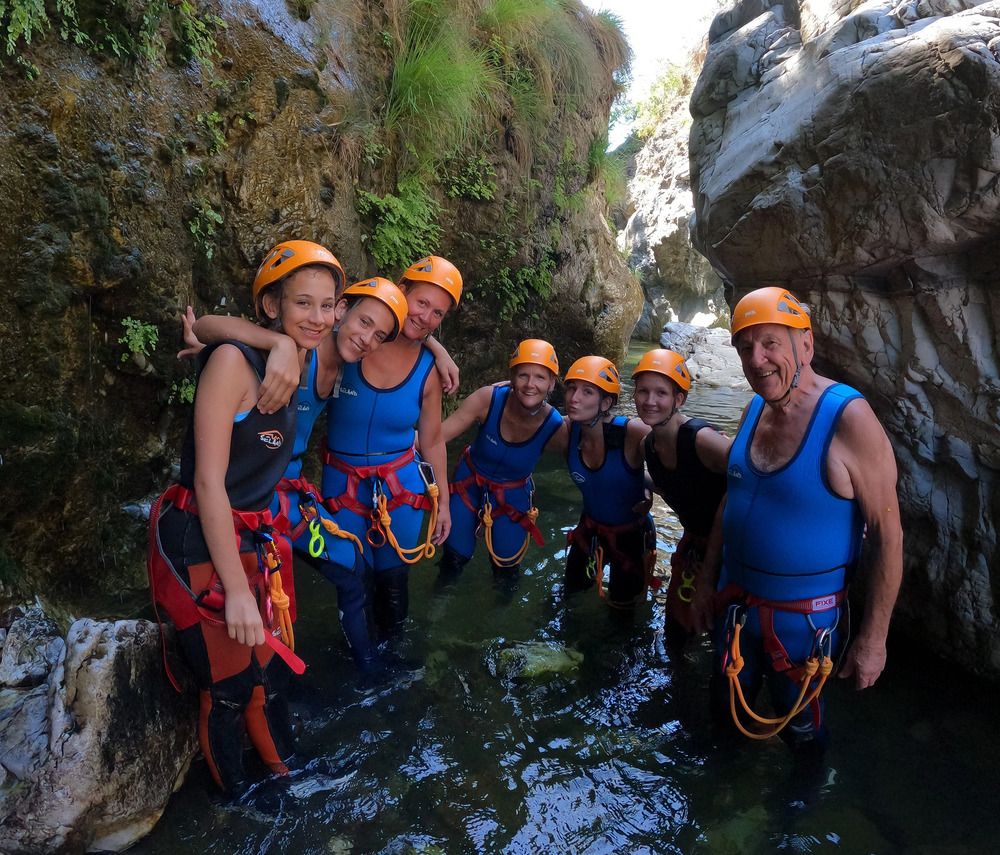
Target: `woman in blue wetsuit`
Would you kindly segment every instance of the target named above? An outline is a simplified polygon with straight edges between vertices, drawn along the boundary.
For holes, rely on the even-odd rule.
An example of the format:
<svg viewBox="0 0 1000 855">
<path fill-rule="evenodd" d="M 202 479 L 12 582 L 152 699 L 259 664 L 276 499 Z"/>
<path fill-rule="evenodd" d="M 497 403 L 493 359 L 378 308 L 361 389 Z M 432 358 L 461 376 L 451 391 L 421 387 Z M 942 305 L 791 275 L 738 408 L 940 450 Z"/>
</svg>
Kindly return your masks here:
<svg viewBox="0 0 1000 855">
<path fill-rule="evenodd" d="M 683 528 L 683 534 L 671 558 L 671 575 L 667 593 L 665 635 L 670 642 L 679 643 L 695 631 L 695 617 L 692 607 L 695 585 L 715 517 L 726 490 L 726 461 L 732 441 L 705 420 L 685 416 L 681 411 L 691 387 L 691 376 L 683 357 L 671 350 L 653 349 L 642 355 L 633 373 L 636 406 L 639 417 L 652 428 L 643 442 L 645 463 L 655 490 L 675 512 Z"/>
<path fill-rule="evenodd" d="M 267 415 L 256 409 L 264 366 L 263 354 L 241 343 L 227 342 L 203 351 L 192 421 L 182 452 L 180 479 L 159 498 L 150 512 L 149 576 L 153 601 L 175 624 L 182 654 L 193 671 L 200 693 L 199 742 L 213 779 L 227 794 L 240 795 L 246 788 L 243 765 L 243 737 L 246 732 L 268 770 L 277 775 L 287 774 L 293 747 L 285 692 L 293 667 L 299 674 L 304 666 L 290 649 L 292 601 L 282 584 L 282 571 L 290 589 L 291 566 L 282 568 L 272 533 L 274 520 L 268 509 L 275 487 L 291 456 L 296 413 L 295 402 Z M 336 259 L 324 248 L 306 241 L 291 241 L 273 248 L 259 268 L 253 286 L 254 305 L 262 322 L 284 329 L 299 351 L 300 360 L 327 336 L 336 318 Z"/>
<path fill-rule="evenodd" d="M 456 579 L 475 551 L 477 534 L 483 535 L 495 574 L 516 579 L 520 563 L 532 537 L 541 546 L 542 537 L 535 523 L 537 511 L 533 504 L 532 472 L 543 450 L 564 450 L 567 430 L 561 415 L 546 401 L 558 378 L 559 364 L 553 346 L 544 340 L 528 339 L 518 345 L 509 361 L 510 385 L 485 386 L 470 394 L 442 426 L 443 439 L 450 441 L 475 424 L 480 425 L 475 438 L 463 451 L 450 484 L 452 529 L 444 548 L 439 579 L 443 584 Z"/>
<path fill-rule="evenodd" d="M 565 591 L 571 593 L 591 587 L 596 581 L 599 594 L 614 606 L 626 608 L 632 605 L 644 595 L 655 558 L 655 531 L 651 517 L 639 508 L 648 507 L 642 458 L 642 442 L 650 428 L 639 420 L 610 414 L 620 395 L 620 375 L 611 361 L 599 356 L 584 356 L 572 365 L 564 377 L 566 417 L 570 421 L 567 448 L 567 462 L 570 476 L 583 495 L 584 509 L 578 524 L 568 537 L 570 546 L 565 573 Z M 606 565 L 610 567 L 610 579 L 605 593 L 603 578 Z"/>
<path fill-rule="evenodd" d="M 461 297 L 462 279 L 458 269 L 444 258 L 430 255 L 408 267 L 399 283 L 407 297 L 408 315 L 400 336 L 360 364 L 347 366 L 330 402 L 322 487 L 323 499 L 337 524 L 364 543 L 365 557 L 374 571 L 373 614 L 377 628 L 385 635 L 399 630 L 408 613 L 408 566 L 434 554 L 435 546 L 444 542 L 450 530 L 445 444 L 441 436 L 441 384 L 433 368 L 434 357 L 424 344 Z M 417 429 L 421 439 L 421 455 L 413 450 Z M 428 517 L 426 536 L 421 534 Z"/>
<path fill-rule="evenodd" d="M 278 484 L 271 508 L 274 518 L 289 531 L 288 541 L 296 552 L 336 586 L 341 624 L 355 662 L 362 671 L 372 671 L 377 665 L 369 617 L 366 610 L 370 575 L 361 556 L 362 546 L 356 537 L 340 530 L 319 500 L 319 491 L 303 475 L 302 462 L 315 421 L 323 411 L 343 367 L 372 353 L 382 342 L 394 340 L 406 316 L 406 301 L 401 291 L 390 281 L 376 277 L 352 285 L 344 291 L 333 336 L 327 336 L 303 367 L 297 397 L 298 416 L 291 460 Z M 258 331 L 236 318 L 205 316 L 194 324 L 194 334 L 208 343 L 233 336 L 262 348 L 281 352 L 288 339 L 265 330 Z"/>
</svg>

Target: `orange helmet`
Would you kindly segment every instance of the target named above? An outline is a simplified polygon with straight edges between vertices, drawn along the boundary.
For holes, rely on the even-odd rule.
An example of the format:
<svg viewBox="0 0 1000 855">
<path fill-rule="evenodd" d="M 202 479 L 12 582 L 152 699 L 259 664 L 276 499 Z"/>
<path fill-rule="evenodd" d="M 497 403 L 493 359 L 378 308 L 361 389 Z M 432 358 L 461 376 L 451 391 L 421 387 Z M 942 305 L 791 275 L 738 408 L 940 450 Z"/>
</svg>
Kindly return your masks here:
<svg viewBox="0 0 1000 855">
<path fill-rule="evenodd" d="M 691 385 L 691 375 L 683 357 L 674 351 L 666 349 L 653 349 L 644 354 L 639 361 L 633 373 L 632 378 L 643 372 L 652 372 L 660 374 L 676 383 L 685 392 L 689 392 Z"/>
<path fill-rule="evenodd" d="M 328 267 L 334 275 L 337 291 L 343 288 L 346 279 L 342 266 L 332 253 L 317 243 L 301 240 L 290 240 L 278 244 L 268 252 L 258 268 L 252 286 L 252 298 L 259 317 L 260 315 L 258 297 L 263 289 L 288 275 L 296 269 L 309 265 L 322 265 Z"/>
<path fill-rule="evenodd" d="M 452 299 L 455 306 L 459 304 L 462 292 L 463 282 L 462 277 L 457 267 L 443 257 L 431 255 L 421 259 L 410 266 L 403 274 L 400 280 L 401 285 L 405 280 L 413 283 L 426 282 L 436 285 L 446 291 Z"/>
<path fill-rule="evenodd" d="M 771 323 L 797 329 L 807 330 L 811 328 L 808 308 L 786 289 L 776 286 L 768 286 L 754 290 L 743 297 L 736 305 L 732 313 L 731 330 L 733 341 L 739 332 L 750 326 Z"/>
<path fill-rule="evenodd" d="M 509 368 L 513 369 L 516 365 L 527 364 L 535 364 L 549 369 L 554 375 L 558 376 L 559 368 L 558 360 L 554 348 L 549 342 L 538 339 L 528 339 L 519 343 L 515 349 L 509 361 Z"/>
<path fill-rule="evenodd" d="M 565 375 L 564 382 L 575 380 L 582 380 L 590 383 L 607 393 L 618 397 L 621 388 L 619 371 L 611 361 L 603 357 L 591 355 L 582 357 L 572 364 Z"/>
<path fill-rule="evenodd" d="M 394 328 L 391 334 L 386 337 L 385 341 L 392 341 L 397 337 L 407 317 L 408 309 L 405 297 L 400 289 L 393 283 L 387 279 L 379 277 L 374 277 L 351 285 L 344 291 L 343 298 L 356 298 L 370 297 L 378 300 L 388 307 L 393 317 L 394 323 Z"/>
</svg>

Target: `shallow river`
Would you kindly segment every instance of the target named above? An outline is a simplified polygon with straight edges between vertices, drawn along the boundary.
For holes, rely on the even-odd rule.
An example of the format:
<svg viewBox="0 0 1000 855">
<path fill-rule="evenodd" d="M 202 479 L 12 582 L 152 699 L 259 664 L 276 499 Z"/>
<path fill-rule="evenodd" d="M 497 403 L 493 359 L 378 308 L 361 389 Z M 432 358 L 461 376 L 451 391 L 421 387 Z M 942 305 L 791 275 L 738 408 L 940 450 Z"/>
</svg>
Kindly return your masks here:
<svg viewBox="0 0 1000 855">
<path fill-rule="evenodd" d="M 889 667 L 875 688 L 859 695 L 835 680 L 826 691 L 833 741 L 819 777 L 797 775 L 781 741 L 726 747 L 714 745 L 706 709 L 711 653 L 705 641 L 672 658 L 662 645 L 663 601 L 651 597 L 629 620 L 609 611 L 592 591 L 564 603 L 559 594 L 566 533 L 578 515 L 578 495 L 557 459 L 545 462 L 535 481 L 546 547 L 532 549 L 516 590 L 496 589 L 481 549 L 455 588 L 435 591 L 436 566 L 418 566 L 411 576 L 411 616 L 401 650 L 416 667 L 375 688 L 359 688 L 338 626 L 333 588 L 305 568 L 296 576 L 300 603 L 296 647 L 310 665 L 292 700 L 301 724 L 300 747 L 312 760 L 288 782 L 261 787 L 255 807 L 223 806 L 214 796 L 200 760 L 153 832 L 131 851 L 143 853 L 767 853 L 774 852 L 951 855 L 1000 852 L 1000 746 L 995 727 L 1000 692 L 907 649 L 902 640 L 890 645 Z M 583 654 L 577 670 L 545 679 L 523 680 L 505 674 L 501 652 L 518 642 L 549 641 Z M 746 397 L 741 393 L 697 388 L 685 412 L 713 419 L 731 434 Z M 659 569 L 664 572 L 679 530 L 673 516 L 658 501 Z"/>
</svg>

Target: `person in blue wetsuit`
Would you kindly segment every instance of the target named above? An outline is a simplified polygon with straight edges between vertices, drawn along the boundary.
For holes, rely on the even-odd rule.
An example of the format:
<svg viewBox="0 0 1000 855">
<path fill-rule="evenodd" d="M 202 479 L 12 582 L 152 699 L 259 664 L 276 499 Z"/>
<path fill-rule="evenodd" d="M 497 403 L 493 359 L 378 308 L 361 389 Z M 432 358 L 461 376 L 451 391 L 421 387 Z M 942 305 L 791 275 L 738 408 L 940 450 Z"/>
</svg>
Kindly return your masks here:
<svg viewBox="0 0 1000 855">
<path fill-rule="evenodd" d="M 896 466 L 889 440 L 870 406 L 856 390 L 821 376 L 812 369 L 814 342 L 808 310 L 788 290 L 767 286 L 747 294 L 737 303 L 732 316 L 733 342 L 755 395 L 745 413 L 728 459 L 728 486 L 722 519 L 722 557 L 715 606 L 720 668 L 715 676 L 716 709 L 750 738 L 766 738 L 778 732 L 802 756 L 819 757 L 828 739 L 820 693 L 837 657 L 841 658 L 840 676 L 853 678 L 858 689 L 873 685 L 885 666 L 888 627 L 902 575 L 902 538 L 896 489 Z M 844 614 L 846 589 L 859 563 L 863 539 L 868 556 L 865 611 L 854 641 L 842 652 L 848 630 Z M 766 679 L 775 713 L 766 717 L 752 712 L 754 697 Z M 699 581 L 695 600 L 705 625 L 713 607 L 699 590 L 710 583 L 712 561 L 706 560 L 706 579 Z"/>
<path fill-rule="evenodd" d="M 433 555 L 437 546 L 447 538 L 450 528 L 445 445 L 441 435 L 441 384 L 433 368 L 433 356 L 424 344 L 460 299 L 463 283 L 458 269 L 444 258 L 429 256 L 414 263 L 404 273 L 399 283 L 407 297 L 408 315 L 399 337 L 358 365 L 348 365 L 331 399 L 322 483 L 323 499 L 339 527 L 354 534 L 364 545 L 366 559 L 374 571 L 373 613 L 376 626 L 384 637 L 397 633 L 408 614 L 408 566 Z M 413 446 L 419 429 L 421 453 L 417 454 Z"/>
<path fill-rule="evenodd" d="M 300 674 L 305 667 L 293 652 L 292 620 L 295 615 L 290 564 L 283 564 L 273 536 L 280 528 L 268 509 L 277 483 L 291 456 L 296 414 L 295 401 L 268 415 L 255 409 L 265 365 L 263 354 L 239 342 L 224 342 L 202 352 L 193 417 L 182 452 L 179 482 L 168 488 L 151 509 L 148 564 L 151 592 L 157 609 L 163 609 L 177 628 L 180 650 L 193 671 L 200 693 L 199 742 L 213 779 L 228 795 L 240 796 L 247 788 L 243 764 L 243 738 L 246 733 L 268 770 L 286 776 L 294 748 L 285 694 L 292 670 Z M 300 361 L 328 335 L 336 318 L 336 259 L 322 247 L 307 241 L 289 241 L 275 247 L 259 266 L 251 292 L 261 322 L 284 329 L 298 351 Z"/>
<path fill-rule="evenodd" d="M 691 373 L 681 354 L 665 349 L 653 349 L 642 355 L 633 373 L 636 406 L 639 417 L 652 428 L 643 442 L 643 455 L 654 489 L 675 512 L 683 528 L 683 533 L 671 558 L 671 574 L 667 592 L 665 634 L 668 641 L 678 644 L 694 631 L 695 616 L 691 607 L 698 568 L 703 559 L 716 514 L 726 489 L 726 463 L 731 441 L 705 420 L 687 417 L 681 411 L 691 387 Z"/>
<path fill-rule="evenodd" d="M 532 537 L 540 546 L 543 540 L 535 522 L 538 513 L 533 503 L 532 472 L 543 450 L 563 450 L 567 431 L 562 417 L 547 401 L 558 376 L 558 361 L 552 344 L 542 340 L 530 339 L 520 342 L 509 360 L 510 384 L 485 386 L 472 393 L 442 425 L 442 435 L 447 443 L 478 423 L 477 435 L 462 452 L 450 484 L 452 530 L 444 546 L 438 581 L 445 584 L 456 579 L 475 551 L 477 534 L 483 535 L 495 575 L 510 581 L 517 578 L 521 561 Z"/>
<path fill-rule="evenodd" d="M 360 543 L 353 535 L 341 531 L 319 500 L 320 491 L 304 477 L 302 462 L 315 421 L 322 413 L 344 366 L 366 357 L 385 341 L 394 340 L 406 316 L 406 301 L 401 291 L 390 281 L 376 277 L 356 283 L 345 290 L 338 311 L 333 336 L 327 335 L 303 367 L 297 395 L 297 421 L 292 458 L 276 490 L 270 511 L 289 531 L 288 541 L 297 553 L 336 586 L 341 625 L 355 662 L 362 671 L 369 672 L 378 667 L 367 606 L 371 581 Z M 194 323 L 194 336 L 210 342 L 233 336 L 265 349 L 280 351 L 287 339 L 270 331 L 259 331 L 234 318 L 205 316 Z"/>
<path fill-rule="evenodd" d="M 583 495 L 583 512 L 579 522 L 568 538 L 570 546 L 565 571 L 565 590 L 568 594 L 597 585 L 598 592 L 612 606 L 628 608 L 645 595 L 655 557 L 655 531 L 651 517 L 641 508 L 648 508 L 642 459 L 642 442 L 650 428 L 639 420 L 610 414 L 620 395 L 620 375 L 612 362 L 600 356 L 585 356 L 573 363 L 565 375 L 565 408 L 569 426 L 567 461 L 570 476 Z M 606 594 L 603 582 L 606 564 L 611 568 Z"/>
</svg>

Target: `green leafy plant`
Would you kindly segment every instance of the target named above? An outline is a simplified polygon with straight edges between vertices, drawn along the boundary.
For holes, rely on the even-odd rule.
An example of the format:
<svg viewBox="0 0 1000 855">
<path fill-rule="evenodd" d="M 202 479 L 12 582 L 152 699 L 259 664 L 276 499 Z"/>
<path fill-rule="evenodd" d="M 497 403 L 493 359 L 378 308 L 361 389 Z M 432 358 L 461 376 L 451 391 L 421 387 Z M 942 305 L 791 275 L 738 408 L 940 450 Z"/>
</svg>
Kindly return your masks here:
<svg viewBox="0 0 1000 855">
<path fill-rule="evenodd" d="M 190 378 L 185 377 L 173 382 L 170 387 L 168 399 L 168 403 L 174 403 L 175 401 L 185 404 L 192 404 L 194 401 L 196 386 L 195 382 Z"/>
<path fill-rule="evenodd" d="M 197 115 L 196 120 L 206 140 L 209 154 L 215 154 L 226 148 L 227 142 L 223 127 L 223 117 L 216 111 L 207 112 Z"/>
<path fill-rule="evenodd" d="M 449 198 L 463 198 L 482 201 L 492 201 L 497 193 L 497 186 L 495 181 L 496 171 L 492 164 L 485 156 L 477 155 L 469 158 L 453 158 L 446 163 L 441 181 Z"/>
<path fill-rule="evenodd" d="M 124 345 L 127 352 L 122 354 L 121 361 L 126 362 L 135 355 L 148 358 L 158 343 L 158 330 L 156 326 L 127 316 L 121 322 L 124 332 L 117 342 Z"/>
<path fill-rule="evenodd" d="M 362 237 L 380 270 L 402 269 L 414 260 L 435 251 L 441 239 L 441 230 L 437 222 L 441 207 L 430 195 L 424 182 L 412 176 L 399 182 L 396 194 L 377 195 L 361 189 L 357 190 L 357 209 L 372 227 Z"/>
<path fill-rule="evenodd" d="M 214 254 L 214 243 L 216 235 L 216 227 L 223 223 L 223 216 L 213 208 L 210 202 L 202 197 L 194 202 L 194 213 L 188 221 L 188 229 L 193 239 L 195 246 L 206 260 L 211 260 Z"/>
</svg>

